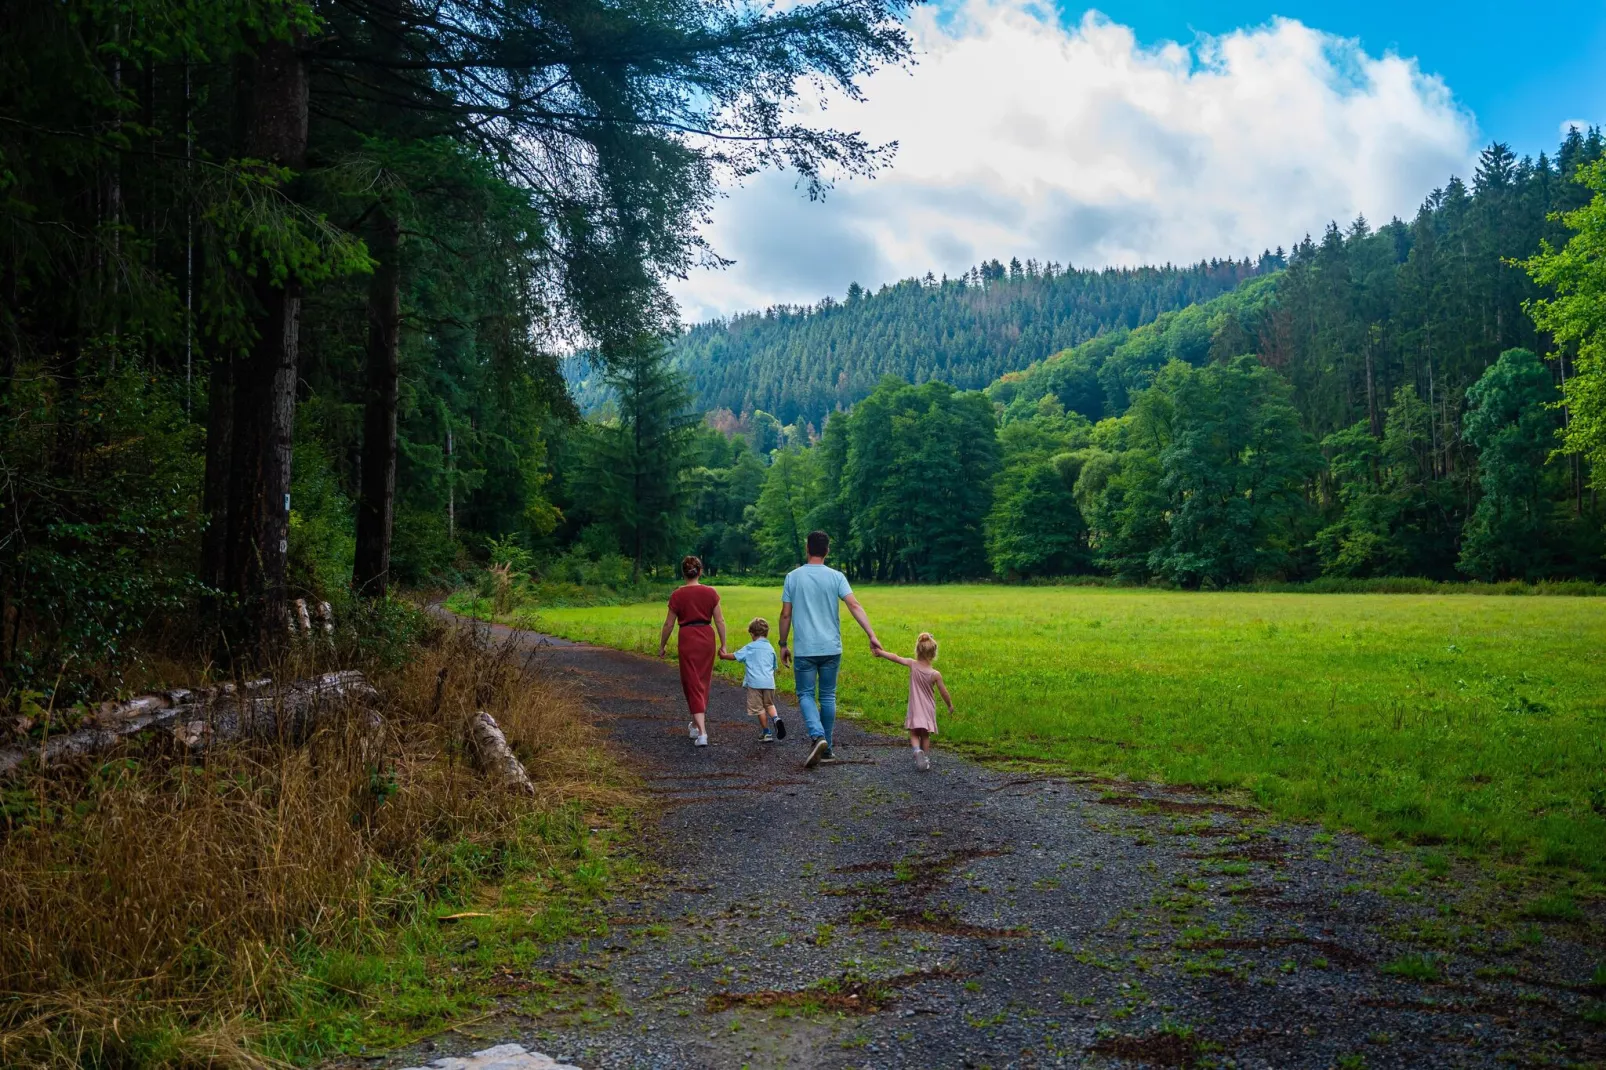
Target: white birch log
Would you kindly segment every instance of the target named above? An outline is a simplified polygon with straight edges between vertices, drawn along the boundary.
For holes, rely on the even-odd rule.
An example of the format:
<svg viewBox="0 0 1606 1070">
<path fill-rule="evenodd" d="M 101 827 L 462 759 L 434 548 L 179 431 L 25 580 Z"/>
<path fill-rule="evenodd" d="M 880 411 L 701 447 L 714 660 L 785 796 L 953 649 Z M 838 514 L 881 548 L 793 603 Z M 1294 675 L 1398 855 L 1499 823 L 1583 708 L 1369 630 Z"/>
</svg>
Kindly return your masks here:
<svg viewBox="0 0 1606 1070">
<path fill-rule="evenodd" d="M 0 749 L 0 780 L 10 776 L 31 757 L 48 767 L 52 762 L 109 750 L 121 741 L 149 729 L 169 729 L 180 744 L 196 749 L 210 740 L 247 738 L 272 739 L 294 742 L 304 739 L 325 715 L 351 702 L 369 703 L 378 695 L 359 670 L 326 674 L 274 689 L 271 680 L 250 681 L 240 688 L 230 683 L 204 692 L 181 690 L 143 696 L 126 702 L 105 704 L 79 728 L 26 747 Z"/>
<path fill-rule="evenodd" d="M 535 793 L 534 786 L 524 766 L 512 751 L 502 731 L 492 716 L 480 710 L 471 719 L 469 725 L 474 752 L 479 766 L 502 787 L 508 790 L 531 795 Z"/>
</svg>

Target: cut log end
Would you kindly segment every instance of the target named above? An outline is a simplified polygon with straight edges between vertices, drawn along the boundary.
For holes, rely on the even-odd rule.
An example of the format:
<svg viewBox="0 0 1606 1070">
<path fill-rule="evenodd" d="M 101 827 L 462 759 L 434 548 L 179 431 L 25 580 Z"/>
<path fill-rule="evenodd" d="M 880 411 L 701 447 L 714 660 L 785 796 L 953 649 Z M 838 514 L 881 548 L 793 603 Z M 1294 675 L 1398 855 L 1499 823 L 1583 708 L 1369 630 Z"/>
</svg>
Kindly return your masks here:
<svg viewBox="0 0 1606 1070">
<path fill-rule="evenodd" d="M 470 719 L 469 728 L 474 754 L 481 769 L 503 789 L 534 796 L 535 788 L 524 766 L 513 752 L 502 731 L 493 717 L 484 711 L 479 711 Z"/>
</svg>

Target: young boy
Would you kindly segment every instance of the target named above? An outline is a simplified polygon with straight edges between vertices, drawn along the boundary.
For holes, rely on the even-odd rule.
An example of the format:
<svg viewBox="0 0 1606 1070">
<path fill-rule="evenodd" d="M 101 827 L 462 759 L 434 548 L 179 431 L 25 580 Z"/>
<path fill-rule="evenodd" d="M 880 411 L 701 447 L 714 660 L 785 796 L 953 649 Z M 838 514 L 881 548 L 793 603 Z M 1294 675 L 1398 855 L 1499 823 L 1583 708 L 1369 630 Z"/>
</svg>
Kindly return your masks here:
<svg viewBox="0 0 1606 1070">
<path fill-rule="evenodd" d="M 733 653 L 721 651 L 721 657 L 742 662 L 744 666 L 744 683 L 748 713 L 759 718 L 761 725 L 760 743 L 785 738 L 786 729 L 775 707 L 774 675 L 777 663 L 776 652 L 768 641 L 769 625 L 764 618 L 755 618 L 749 623 L 748 630 L 751 641 Z"/>
</svg>

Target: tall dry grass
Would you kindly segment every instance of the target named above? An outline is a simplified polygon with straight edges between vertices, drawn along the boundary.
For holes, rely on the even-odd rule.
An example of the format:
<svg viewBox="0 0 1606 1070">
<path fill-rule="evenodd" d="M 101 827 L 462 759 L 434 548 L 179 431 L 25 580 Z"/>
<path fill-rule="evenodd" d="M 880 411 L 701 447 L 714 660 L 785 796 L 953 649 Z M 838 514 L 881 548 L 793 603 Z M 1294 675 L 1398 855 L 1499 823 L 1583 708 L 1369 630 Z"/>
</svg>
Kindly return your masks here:
<svg viewBox="0 0 1606 1070">
<path fill-rule="evenodd" d="M 294 977 L 293 947 L 354 941 L 387 925 L 403 924 L 434 901 L 496 876 L 506 861 L 547 849 L 527 834 L 532 813 L 572 804 L 605 805 L 626 799 L 571 690 L 513 646 L 494 646 L 464 630 L 440 632 L 421 645 L 401 669 L 377 676 L 384 727 L 376 733 L 363 710 L 338 709 L 303 747 L 240 745 L 214 748 L 195 761 L 147 742 L 80 768 L 52 770 L 7 787 L 0 853 L 0 1066 L 264 1065 L 250 1050 L 247 1024 L 288 1013 L 283 994 Z M 468 761 L 462 727 L 475 709 L 489 709 L 529 768 L 539 798 L 513 797 L 490 788 Z"/>
</svg>

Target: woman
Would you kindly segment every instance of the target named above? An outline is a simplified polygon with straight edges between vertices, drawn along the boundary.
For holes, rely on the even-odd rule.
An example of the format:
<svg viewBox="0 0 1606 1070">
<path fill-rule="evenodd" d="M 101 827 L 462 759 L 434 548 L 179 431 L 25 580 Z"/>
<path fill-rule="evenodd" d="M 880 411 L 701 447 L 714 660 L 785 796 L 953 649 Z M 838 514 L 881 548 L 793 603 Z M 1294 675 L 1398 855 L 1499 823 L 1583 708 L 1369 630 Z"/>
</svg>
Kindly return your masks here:
<svg viewBox="0 0 1606 1070">
<path fill-rule="evenodd" d="M 681 562 L 681 571 L 687 582 L 672 593 L 668 603 L 668 612 L 661 632 L 659 656 L 664 658 L 668 640 L 677 623 L 680 628 L 678 655 L 681 682 L 691 717 L 689 733 L 696 747 L 707 747 L 706 712 L 708 695 L 715 658 L 726 651 L 726 628 L 717 590 L 700 582 L 703 566 L 699 558 L 688 555 Z M 710 625 L 717 629 L 718 647 Z"/>
</svg>

